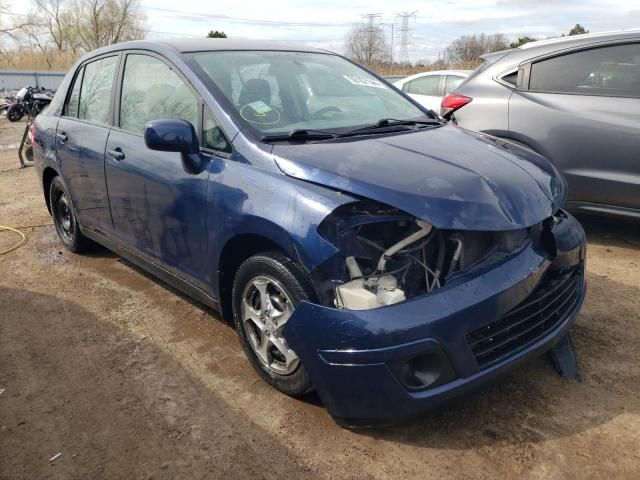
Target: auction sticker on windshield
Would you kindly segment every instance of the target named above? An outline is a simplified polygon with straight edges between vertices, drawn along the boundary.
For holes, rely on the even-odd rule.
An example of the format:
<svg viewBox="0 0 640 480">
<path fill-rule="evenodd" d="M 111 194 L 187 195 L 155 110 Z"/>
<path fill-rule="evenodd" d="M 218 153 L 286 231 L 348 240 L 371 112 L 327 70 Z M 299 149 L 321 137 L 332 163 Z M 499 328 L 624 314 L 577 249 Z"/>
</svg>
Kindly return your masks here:
<svg viewBox="0 0 640 480">
<path fill-rule="evenodd" d="M 365 77 L 350 75 L 343 75 L 344 78 L 351 83 L 351 84 L 376 88 L 386 88 L 386 86 L 374 79 Z"/>
</svg>

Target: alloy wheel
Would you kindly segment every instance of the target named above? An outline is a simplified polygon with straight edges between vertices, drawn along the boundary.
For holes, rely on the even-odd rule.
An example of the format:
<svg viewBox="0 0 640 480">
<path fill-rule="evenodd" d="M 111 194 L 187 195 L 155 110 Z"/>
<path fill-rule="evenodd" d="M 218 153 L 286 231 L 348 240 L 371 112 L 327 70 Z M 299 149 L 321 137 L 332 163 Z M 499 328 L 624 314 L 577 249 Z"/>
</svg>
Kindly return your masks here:
<svg viewBox="0 0 640 480">
<path fill-rule="evenodd" d="M 242 326 L 252 348 L 259 361 L 271 372 L 281 375 L 288 375 L 294 372 L 298 366 L 299 360 L 296 354 L 288 346 L 286 341 L 282 335 L 282 330 L 293 312 L 294 308 L 289 296 L 280 283 L 269 276 L 261 275 L 254 278 L 248 282 L 242 294 L 241 307 Z"/>
</svg>

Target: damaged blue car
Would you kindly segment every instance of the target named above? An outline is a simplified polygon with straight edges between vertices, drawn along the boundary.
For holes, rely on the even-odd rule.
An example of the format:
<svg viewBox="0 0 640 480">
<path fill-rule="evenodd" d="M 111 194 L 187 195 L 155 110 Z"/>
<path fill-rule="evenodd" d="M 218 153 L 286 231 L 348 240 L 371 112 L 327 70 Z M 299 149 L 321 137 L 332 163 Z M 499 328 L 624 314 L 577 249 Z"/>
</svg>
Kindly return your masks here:
<svg viewBox="0 0 640 480">
<path fill-rule="evenodd" d="M 330 414 L 342 425 L 370 425 L 414 415 L 486 383 L 509 368 L 545 352 L 566 335 L 584 299 L 585 235 L 579 223 L 561 207 L 567 193 L 564 180 L 546 159 L 513 143 L 451 126 L 382 79 L 339 55 L 321 50 L 257 42 L 220 39 L 211 40 L 140 41 L 117 44 L 85 55 L 70 71 L 48 109 L 38 117 L 31 131 L 37 171 L 61 243 L 77 253 L 98 242 L 197 300 L 216 309 L 234 325 L 250 363 L 265 380 L 286 395 L 301 396 L 315 389 Z"/>
</svg>

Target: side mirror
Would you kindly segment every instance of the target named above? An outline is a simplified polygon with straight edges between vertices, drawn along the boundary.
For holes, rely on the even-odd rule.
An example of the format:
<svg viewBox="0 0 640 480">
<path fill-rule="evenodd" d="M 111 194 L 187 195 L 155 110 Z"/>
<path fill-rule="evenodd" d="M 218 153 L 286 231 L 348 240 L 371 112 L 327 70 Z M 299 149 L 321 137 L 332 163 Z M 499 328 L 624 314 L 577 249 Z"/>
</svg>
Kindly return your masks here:
<svg viewBox="0 0 640 480">
<path fill-rule="evenodd" d="M 206 167 L 206 159 L 199 155 L 200 149 L 199 141 L 194 127 L 190 122 L 179 119 L 159 119 L 148 122 L 145 127 L 144 136 L 146 145 L 150 150 L 181 153 L 183 167 L 185 171 L 191 174 L 200 174 Z"/>
<path fill-rule="evenodd" d="M 178 152 L 187 155 L 197 154 L 200 148 L 198 138 L 194 127 L 190 122 L 179 119 L 159 119 L 148 122 L 145 127 L 144 136 L 145 142 L 147 147 L 152 150 L 171 152 Z"/>
</svg>

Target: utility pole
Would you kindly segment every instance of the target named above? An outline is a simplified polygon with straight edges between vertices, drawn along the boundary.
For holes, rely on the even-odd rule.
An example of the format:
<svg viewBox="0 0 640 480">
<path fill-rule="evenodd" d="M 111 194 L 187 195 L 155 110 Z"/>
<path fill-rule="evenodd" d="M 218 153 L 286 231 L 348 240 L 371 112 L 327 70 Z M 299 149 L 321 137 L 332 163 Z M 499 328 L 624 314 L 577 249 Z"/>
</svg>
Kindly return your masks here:
<svg viewBox="0 0 640 480">
<path fill-rule="evenodd" d="M 400 18 L 401 24 L 401 30 L 400 28 L 401 35 L 400 46 L 399 61 L 408 63 L 409 61 L 408 47 L 409 43 L 409 36 L 411 31 L 409 27 L 409 22 L 411 18 L 415 19 L 416 12 L 418 11 L 409 12 L 405 12 L 407 11 L 396 14 L 396 18 Z"/>
</svg>

